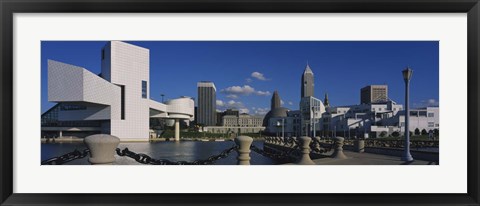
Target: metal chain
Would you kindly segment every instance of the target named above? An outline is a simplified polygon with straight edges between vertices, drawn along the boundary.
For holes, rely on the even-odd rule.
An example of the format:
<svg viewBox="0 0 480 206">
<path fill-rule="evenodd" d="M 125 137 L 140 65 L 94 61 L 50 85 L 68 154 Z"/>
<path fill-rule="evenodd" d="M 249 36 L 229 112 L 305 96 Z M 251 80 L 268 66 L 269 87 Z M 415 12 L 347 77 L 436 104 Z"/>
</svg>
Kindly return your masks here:
<svg viewBox="0 0 480 206">
<path fill-rule="evenodd" d="M 292 148 L 290 150 L 281 152 L 282 153 L 269 152 L 261 149 L 252 144 L 250 148 L 253 151 L 261 155 L 269 158 L 274 159 L 278 161 L 287 162 L 292 162 L 296 160 L 296 158 L 292 155 L 294 152 L 298 152 L 298 145 L 296 145 Z"/>
<path fill-rule="evenodd" d="M 312 152 L 321 153 L 325 153 L 329 152 L 335 147 L 335 143 L 330 143 L 332 144 L 326 143 L 321 142 L 316 139 L 312 139 L 312 140 L 309 146 Z M 320 147 L 320 149 L 317 148 L 315 144 L 318 144 Z"/>
<path fill-rule="evenodd" d="M 141 153 L 136 153 L 131 151 L 127 148 L 126 148 L 122 150 L 118 147 L 116 150 L 117 155 L 121 156 L 125 156 L 129 157 L 133 159 L 137 162 L 142 164 L 161 165 L 211 165 L 215 163 L 216 161 L 227 157 L 234 151 L 239 147 L 235 145 L 230 148 L 223 150 L 220 154 L 212 156 L 204 160 L 196 160 L 191 162 L 185 161 L 172 161 L 165 159 L 155 159 L 145 154 Z"/>
<path fill-rule="evenodd" d="M 89 149 L 85 149 L 82 151 L 75 149 L 73 152 L 67 153 L 58 157 L 54 157 L 43 161 L 42 160 L 41 165 L 61 165 L 66 163 L 77 159 L 81 159 L 89 155 Z"/>
</svg>

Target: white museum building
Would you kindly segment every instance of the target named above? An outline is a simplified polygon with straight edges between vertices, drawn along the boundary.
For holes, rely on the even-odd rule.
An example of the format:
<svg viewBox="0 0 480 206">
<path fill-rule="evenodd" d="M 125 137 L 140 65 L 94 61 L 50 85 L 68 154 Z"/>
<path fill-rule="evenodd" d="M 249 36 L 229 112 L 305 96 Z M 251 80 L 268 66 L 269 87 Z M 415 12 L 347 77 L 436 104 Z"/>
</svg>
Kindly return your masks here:
<svg viewBox="0 0 480 206">
<path fill-rule="evenodd" d="M 63 104 L 57 115 L 59 121 L 98 121 L 100 133 L 109 134 L 119 137 L 122 141 L 133 140 L 147 141 L 149 137 L 149 118 L 166 118 L 175 120 L 176 141 L 179 137 L 179 120 L 193 120 L 194 114 L 194 102 L 192 98 L 184 97 L 168 101 L 164 104 L 150 99 L 150 53 L 149 49 L 118 41 L 110 41 L 102 49 L 101 73 L 97 75 L 84 68 L 48 59 L 48 101 Z"/>
</svg>

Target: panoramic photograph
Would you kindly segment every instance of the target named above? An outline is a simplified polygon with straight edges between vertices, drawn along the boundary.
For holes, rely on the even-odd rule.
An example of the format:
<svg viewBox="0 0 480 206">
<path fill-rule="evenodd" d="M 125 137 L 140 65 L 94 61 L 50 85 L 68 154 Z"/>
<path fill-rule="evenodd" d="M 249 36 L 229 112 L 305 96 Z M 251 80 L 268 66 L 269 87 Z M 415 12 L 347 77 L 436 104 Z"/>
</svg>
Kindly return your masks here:
<svg viewBox="0 0 480 206">
<path fill-rule="evenodd" d="M 41 41 L 41 165 L 433 165 L 439 165 L 439 41 L 127 41 Z"/>
</svg>

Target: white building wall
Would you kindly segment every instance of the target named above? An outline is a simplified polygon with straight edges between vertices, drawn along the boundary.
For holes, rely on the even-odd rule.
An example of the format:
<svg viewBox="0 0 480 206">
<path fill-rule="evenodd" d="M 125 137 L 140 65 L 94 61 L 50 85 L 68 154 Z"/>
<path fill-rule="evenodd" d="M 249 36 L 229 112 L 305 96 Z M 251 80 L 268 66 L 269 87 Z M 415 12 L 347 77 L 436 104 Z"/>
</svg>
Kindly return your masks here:
<svg viewBox="0 0 480 206">
<path fill-rule="evenodd" d="M 311 136 L 313 132 L 313 130 L 317 131 L 321 130 L 321 125 L 322 125 L 320 120 L 322 116 L 322 114 L 324 114 L 326 110 L 324 105 L 322 101 L 321 100 L 314 97 L 308 96 L 310 97 L 305 97 L 301 99 L 300 103 L 301 121 L 301 134 L 304 135 Z M 314 134 L 317 136 L 320 134 Z M 313 106 L 313 111 L 312 109 Z"/>
<path fill-rule="evenodd" d="M 59 120 L 63 121 L 86 120 L 100 120 L 109 119 L 113 117 L 116 118 L 119 116 L 120 88 L 114 85 L 94 74 L 84 68 L 55 61 L 49 59 L 48 64 L 48 100 L 54 102 L 66 102 L 69 104 L 87 106 L 86 110 L 60 110 L 59 115 Z"/>
<path fill-rule="evenodd" d="M 427 116 L 416 115 L 418 116 L 412 115 L 410 115 L 409 129 L 412 133 L 413 132 L 418 128 L 421 132 L 424 128 L 427 132 L 430 130 L 439 129 L 439 108 L 437 107 L 428 107 L 425 109 L 413 109 L 410 111 L 422 111 L 426 112 Z M 405 119 L 405 118 L 403 114 L 396 116 L 396 119 L 397 117 L 399 123 L 402 127 L 401 131 L 405 131 L 403 130 Z M 430 118 L 428 114 L 433 114 L 432 118 L 431 116 Z"/>
<path fill-rule="evenodd" d="M 173 99 L 166 102 L 168 114 L 168 117 L 171 118 L 192 119 L 194 112 L 194 100 L 189 97 L 180 97 L 182 98 Z"/>
<path fill-rule="evenodd" d="M 83 101 L 83 72 L 84 68 L 55 61 L 51 60 L 48 60 L 48 101 L 54 102 L 67 101 L 72 102 L 79 101 Z"/>
<path fill-rule="evenodd" d="M 106 76 L 110 76 L 111 83 L 124 86 L 124 104 L 124 119 L 111 119 L 111 134 L 119 137 L 123 139 L 145 139 L 149 137 L 149 97 L 150 93 L 149 88 L 149 50 L 144 48 L 118 41 L 112 41 L 103 49 L 107 50 L 110 46 L 110 57 L 109 52 L 105 52 L 105 57 L 104 61 L 110 60 L 110 68 L 102 68 L 102 76 L 105 71 Z M 147 98 L 142 98 L 142 81 L 147 81 Z M 105 62 L 102 66 L 109 66 Z"/>
</svg>

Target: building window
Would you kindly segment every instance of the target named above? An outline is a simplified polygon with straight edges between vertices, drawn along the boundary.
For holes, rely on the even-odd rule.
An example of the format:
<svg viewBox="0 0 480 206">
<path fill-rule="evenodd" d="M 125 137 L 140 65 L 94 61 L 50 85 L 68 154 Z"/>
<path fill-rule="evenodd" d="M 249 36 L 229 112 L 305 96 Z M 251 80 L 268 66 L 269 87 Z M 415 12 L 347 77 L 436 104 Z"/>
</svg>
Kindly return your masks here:
<svg viewBox="0 0 480 206">
<path fill-rule="evenodd" d="M 428 113 L 428 117 L 434 117 L 434 113 Z"/>
<path fill-rule="evenodd" d="M 120 107 L 121 105 L 121 120 L 124 120 L 125 118 L 125 86 L 123 85 L 119 85 L 121 90 L 121 100 L 120 105 L 121 103 Z"/>
<path fill-rule="evenodd" d="M 142 98 L 147 98 L 147 81 L 142 81 Z"/>
<path fill-rule="evenodd" d="M 434 125 L 434 122 L 428 122 L 428 127 L 434 127 L 435 123 Z"/>
</svg>

